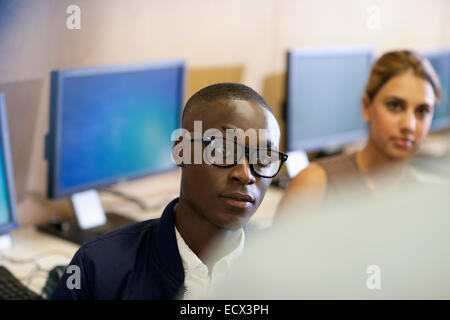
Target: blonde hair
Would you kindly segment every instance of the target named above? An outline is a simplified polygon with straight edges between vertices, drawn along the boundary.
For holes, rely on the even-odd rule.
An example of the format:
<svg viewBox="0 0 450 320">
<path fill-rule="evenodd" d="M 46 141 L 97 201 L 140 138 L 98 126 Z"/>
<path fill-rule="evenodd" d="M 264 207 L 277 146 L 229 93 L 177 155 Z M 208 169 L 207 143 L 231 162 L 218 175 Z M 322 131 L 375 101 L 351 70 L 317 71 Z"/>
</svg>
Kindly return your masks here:
<svg viewBox="0 0 450 320">
<path fill-rule="evenodd" d="M 428 81 L 432 87 L 436 98 L 436 105 L 438 104 L 441 93 L 441 88 L 439 78 L 430 62 L 425 58 L 416 52 L 407 50 L 401 50 L 399 51 L 391 51 L 384 54 L 376 61 L 372 68 L 365 90 L 367 96 L 372 101 L 383 85 L 388 82 L 391 78 L 402 74 L 409 71 L 412 71 L 414 75 Z"/>
</svg>

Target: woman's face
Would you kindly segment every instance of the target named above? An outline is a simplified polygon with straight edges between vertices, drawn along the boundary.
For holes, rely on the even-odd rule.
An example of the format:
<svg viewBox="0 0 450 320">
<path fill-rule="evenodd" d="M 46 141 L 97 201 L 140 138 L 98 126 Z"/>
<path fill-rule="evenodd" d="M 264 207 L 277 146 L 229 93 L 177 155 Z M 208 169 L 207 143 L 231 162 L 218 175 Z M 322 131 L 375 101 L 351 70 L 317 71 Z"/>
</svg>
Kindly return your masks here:
<svg viewBox="0 0 450 320">
<path fill-rule="evenodd" d="M 406 73 L 393 77 L 385 83 L 371 101 L 365 96 L 363 100 L 363 117 L 370 127 L 369 136 L 369 143 L 371 143 L 386 156 L 392 159 L 402 159 L 407 157 L 418 149 L 422 141 L 427 134 L 430 127 L 436 102 L 436 98 L 432 86 L 428 81 L 416 76 L 411 71 Z"/>
</svg>

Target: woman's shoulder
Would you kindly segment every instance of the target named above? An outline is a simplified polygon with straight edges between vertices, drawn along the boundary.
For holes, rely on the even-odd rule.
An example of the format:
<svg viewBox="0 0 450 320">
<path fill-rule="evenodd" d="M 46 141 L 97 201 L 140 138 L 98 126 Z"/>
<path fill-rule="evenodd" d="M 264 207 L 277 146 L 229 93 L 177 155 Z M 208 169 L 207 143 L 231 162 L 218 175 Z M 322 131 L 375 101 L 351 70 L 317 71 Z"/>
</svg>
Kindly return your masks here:
<svg viewBox="0 0 450 320">
<path fill-rule="evenodd" d="M 359 171 L 358 167 L 356 163 L 356 153 L 352 153 L 348 154 L 341 154 L 323 158 L 313 161 L 292 180 L 297 181 L 315 183 L 326 183 L 328 177 L 337 174 L 346 174 L 350 171 Z"/>
<path fill-rule="evenodd" d="M 356 153 L 350 153 L 346 154 L 340 154 L 322 158 L 313 161 L 312 163 L 315 163 L 319 165 L 324 169 L 337 166 L 340 167 L 344 165 L 346 166 L 350 164 L 353 165 L 355 162 Z"/>
<path fill-rule="evenodd" d="M 313 185 L 317 186 L 322 185 L 326 185 L 327 175 L 326 177 L 326 172 L 322 165 L 316 162 L 312 162 L 304 169 L 291 181 L 290 186 L 296 186 L 305 185 L 309 186 Z"/>
<path fill-rule="evenodd" d="M 327 185 L 327 179 L 325 171 L 319 164 L 313 162 L 304 169 L 291 180 L 285 192 L 280 205 L 280 211 L 292 211 L 292 207 L 305 206 L 321 202 L 324 196 Z"/>
<path fill-rule="evenodd" d="M 343 176 L 355 175 L 361 174 L 357 164 L 356 159 L 356 153 L 350 153 L 348 154 L 341 154 L 320 159 L 314 162 L 324 170 L 326 175 L 328 178 L 336 176 L 336 177 Z"/>
<path fill-rule="evenodd" d="M 317 200 L 318 201 L 324 198 L 328 191 L 327 191 L 330 184 L 334 186 L 342 177 L 342 175 L 348 175 L 352 177 L 358 176 L 354 172 L 358 170 L 354 159 L 355 155 L 353 154 L 345 154 L 324 158 L 317 161 L 313 161 L 294 178 L 290 182 L 284 196 L 284 202 L 298 202 L 302 199 L 309 198 L 309 201 Z"/>
</svg>

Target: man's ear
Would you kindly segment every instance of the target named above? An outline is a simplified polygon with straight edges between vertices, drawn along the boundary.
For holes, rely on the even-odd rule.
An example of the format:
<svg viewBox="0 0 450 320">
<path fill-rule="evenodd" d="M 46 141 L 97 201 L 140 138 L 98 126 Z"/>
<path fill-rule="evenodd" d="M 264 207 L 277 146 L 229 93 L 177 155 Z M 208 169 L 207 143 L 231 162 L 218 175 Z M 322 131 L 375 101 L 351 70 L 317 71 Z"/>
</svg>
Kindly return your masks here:
<svg viewBox="0 0 450 320">
<path fill-rule="evenodd" d="M 172 159 L 175 164 L 179 167 L 184 167 L 183 154 L 183 148 L 182 137 L 178 137 L 175 141 L 173 146 L 172 149 Z"/>
<path fill-rule="evenodd" d="M 364 95 L 362 98 L 362 104 L 361 102 L 362 110 L 362 115 L 365 122 L 369 124 L 371 119 L 370 118 L 370 110 L 372 103 L 370 99 L 367 95 L 368 94 L 364 94 Z"/>
</svg>

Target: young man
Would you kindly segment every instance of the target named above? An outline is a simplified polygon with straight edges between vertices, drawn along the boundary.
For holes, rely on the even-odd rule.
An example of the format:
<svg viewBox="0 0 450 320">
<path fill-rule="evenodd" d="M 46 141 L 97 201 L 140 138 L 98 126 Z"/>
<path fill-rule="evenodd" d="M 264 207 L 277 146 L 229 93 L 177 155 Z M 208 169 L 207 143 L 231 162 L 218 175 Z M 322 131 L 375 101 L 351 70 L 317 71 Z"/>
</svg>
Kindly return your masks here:
<svg viewBox="0 0 450 320">
<path fill-rule="evenodd" d="M 76 253 L 69 266 L 79 267 L 81 277 L 78 284 L 67 271 L 60 280 L 52 298 L 57 299 L 173 299 L 177 298 L 194 299 L 205 297 L 214 285 L 226 272 L 230 264 L 242 253 L 245 235 L 242 229 L 261 203 L 268 187 L 287 157 L 279 152 L 280 130 L 274 115 L 262 97 L 252 89 L 241 84 L 223 83 L 204 88 L 191 97 L 184 108 L 182 122 L 183 132 L 194 132 L 194 139 L 183 138 L 174 143 L 175 156 L 182 156 L 187 149 L 179 148 L 181 142 L 193 150 L 200 148 L 201 164 L 184 154 L 183 162 L 176 162 L 182 169 L 180 197 L 172 201 L 165 209 L 161 218 L 132 224 L 98 237 L 84 244 Z M 220 131 L 224 137 L 227 130 L 241 129 L 234 140 L 218 136 L 203 139 L 203 133 L 209 129 Z M 251 145 L 251 139 L 241 134 L 249 129 L 259 131 L 266 130 L 266 134 L 258 137 L 257 146 Z M 261 149 L 269 154 L 270 161 L 261 162 L 259 156 Z M 220 151 L 224 154 L 232 148 L 234 152 L 232 158 L 221 157 Z M 197 121 L 201 121 L 200 141 L 196 137 Z M 208 145 L 214 147 L 207 152 Z M 220 158 L 228 161 L 216 161 Z"/>
</svg>

